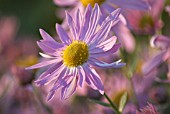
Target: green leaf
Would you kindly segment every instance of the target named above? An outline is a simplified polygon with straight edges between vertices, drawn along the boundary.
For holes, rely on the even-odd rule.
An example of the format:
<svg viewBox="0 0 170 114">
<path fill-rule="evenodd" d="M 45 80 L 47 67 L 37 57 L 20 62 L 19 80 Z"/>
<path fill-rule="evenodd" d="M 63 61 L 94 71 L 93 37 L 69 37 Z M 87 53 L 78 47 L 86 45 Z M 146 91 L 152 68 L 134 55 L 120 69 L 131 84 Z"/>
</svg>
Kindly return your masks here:
<svg viewBox="0 0 170 114">
<path fill-rule="evenodd" d="M 122 112 L 124 108 L 127 101 L 127 100 L 128 95 L 126 91 L 122 96 L 119 103 L 119 111 Z"/>
<path fill-rule="evenodd" d="M 103 106 L 107 107 L 111 107 L 111 105 L 107 103 L 96 100 L 92 99 L 89 99 L 89 101 Z"/>
</svg>

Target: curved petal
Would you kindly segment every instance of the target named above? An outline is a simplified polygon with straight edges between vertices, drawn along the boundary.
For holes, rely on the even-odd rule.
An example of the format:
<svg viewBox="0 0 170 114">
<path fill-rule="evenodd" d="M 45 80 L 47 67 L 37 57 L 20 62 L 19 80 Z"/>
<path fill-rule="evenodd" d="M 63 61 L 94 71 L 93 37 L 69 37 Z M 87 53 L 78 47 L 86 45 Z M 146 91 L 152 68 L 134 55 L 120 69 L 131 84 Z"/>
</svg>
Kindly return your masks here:
<svg viewBox="0 0 170 114">
<path fill-rule="evenodd" d="M 150 60 L 145 63 L 142 68 L 143 73 L 146 74 L 150 73 L 151 71 L 163 62 L 163 58 L 166 52 L 167 51 L 164 51 L 160 53 L 154 57 Z"/>
<path fill-rule="evenodd" d="M 169 45 L 170 43 L 170 38 L 166 36 L 162 35 L 156 35 L 152 37 L 151 42 L 151 46 L 156 47 L 163 49 L 168 49 L 166 48 L 170 47 Z"/>
<path fill-rule="evenodd" d="M 115 61 L 117 62 L 110 63 L 106 63 L 98 60 L 94 58 L 90 58 L 88 61 L 88 63 L 94 66 L 101 68 L 118 68 L 122 67 L 126 65 L 125 63 L 121 63 L 120 64 L 121 60 Z"/>
<path fill-rule="evenodd" d="M 55 43 L 55 40 L 46 32 L 42 29 L 39 29 L 39 31 L 43 39 L 49 41 L 54 41 Z"/>
<path fill-rule="evenodd" d="M 56 30 L 58 34 L 61 41 L 65 44 L 69 45 L 71 42 L 71 40 L 65 31 L 60 25 L 56 24 Z"/>
</svg>

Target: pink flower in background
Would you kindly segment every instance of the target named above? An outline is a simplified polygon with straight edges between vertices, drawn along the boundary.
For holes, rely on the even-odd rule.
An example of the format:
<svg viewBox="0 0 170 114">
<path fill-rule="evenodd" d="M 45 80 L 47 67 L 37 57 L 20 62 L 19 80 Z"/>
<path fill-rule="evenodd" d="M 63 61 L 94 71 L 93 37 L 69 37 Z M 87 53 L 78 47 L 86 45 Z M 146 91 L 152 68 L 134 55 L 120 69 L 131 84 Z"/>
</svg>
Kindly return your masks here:
<svg viewBox="0 0 170 114">
<path fill-rule="evenodd" d="M 76 21 L 74 21 L 72 17 L 67 13 L 66 14 L 69 28 L 70 28 L 71 33 L 70 37 L 60 25 L 56 24 L 56 29 L 60 39 L 62 43 L 57 42 L 49 35 L 45 31 L 41 29 L 40 30 L 41 35 L 44 39 L 37 42 L 39 46 L 45 53 L 40 53 L 43 57 L 47 59 L 47 60 L 27 68 L 28 69 L 32 69 L 44 67 L 50 65 L 47 71 L 41 74 L 39 78 L 36 82 L 39 86 L 45 85 L 53 81 L 53 85 L 50 91 L 48 96 L 48 100 L 52 99 L 56 91 L 61 87 L 61 99 L 65 99 L 71 96 L 75 91 L 78 86 L 82 87 L 84 81 L 94 89 L 99 91 L 102 95 L 104 92 L 104 88 L 100 78 L 96 71 L 93 68 L 94 65 L 100 68 L 119 68 L 125 65 L 125 63 L 120 63 L 120 60 L 109 64 L 96 59 L 102 56 L 107 56 L 116 52 L 120 48 L 120 44 L 116 44 L 116 37 L 108 37 L 111 27 L 117 23 L 120 12 L 120 8 L 111 13 L 102 23 L 101 27 L 97 28 L 99 24 L 100 16 L 100 10 L 98 5 L 96 4 L 93 9 L 89 4 L 87 7 L 83 17 L 79 10 L 77 10 Z"/>
<path fill-rule="evenodd" d="M 17 21 L 18 21 L 16 17 L 8 16 L 10 17 L 1 17 L 0 20 L 0 53 L 1 51 L 1 50 L 11 43 L 15 37 L 18 29 L 18 25 Z"/>
<path fill-rule="evenodd" d="M 68 1 L 60 0 L 54 0 L 55 3 L 60 6 L 71 6 L 70 11 L 71 14 L 76 15 L 76 11 L 78 7 L 82 13 L 83 12 L 84 12 L 85 7 L 89 4 L 91 4 L 93 7 L 95 3 L 98 3 L 100 6 L 103 17 L 102 16 L 101 20 L 105 18 L 108 14 L 109 13 L 113 12 L 115 9 L 119 7 L 123 9 L 122 13 L 125 14 L 127 9 L 138 10 L 148 10 L 149 8 L 149 7 L 148 3 L 143 0 L 66 0 Z M 112 29 L 119 40 L 128 52 L 133 52 L 135 48 L 135 41 L 133 36 L 130 31 L 127 27 L 125 23 L 126 23 L 126 21 L 125 17 L 121 14 L 119 18 L 122 20 L 112 28 Z M 64 20 L 63 26 L 66 27 L 66 24 Z M 75 17 L 77 16 L 73 16 Z"/>
<path fill-rule="evenodd" d="M 147 11 L 131 10 L 126 10 L 126 14 L 125 12 L 124 14 L 127 20 L 128 24 L 128 25 L 131 29 L 137 33 L 142 34 L 153 34 L 157 31 L 158 31 L 162 28 L 163 24 L 162 20 L 159 18 L 161 18 L 161 14 L 164 8 L 164 0 L 147 0 L 151 7 L 151 10 Z"/>
<path fill-rule="evenodd" d="M 170 42 L 170 38 L 166 36 L 162 35 L 158 35 L 154 36 L 151 40 L 151 45 L 154 47 L 159 48 L 161 49 L 160 53 L 159 53 L 150 60 L 144 64 L 143 68 L 143 72 L 146 74 L 147 74 L 152 71 L 152 70 L 156 68 L 162 63 L 166 61 L 168 62 L 169 70 L 170 68 L 170 44 L 169 46 Z M 170 74 L 168 74 L 168 77 L 170 77 Z M 170 70 L 169 71 L 170 73 Z"/>
</svg>

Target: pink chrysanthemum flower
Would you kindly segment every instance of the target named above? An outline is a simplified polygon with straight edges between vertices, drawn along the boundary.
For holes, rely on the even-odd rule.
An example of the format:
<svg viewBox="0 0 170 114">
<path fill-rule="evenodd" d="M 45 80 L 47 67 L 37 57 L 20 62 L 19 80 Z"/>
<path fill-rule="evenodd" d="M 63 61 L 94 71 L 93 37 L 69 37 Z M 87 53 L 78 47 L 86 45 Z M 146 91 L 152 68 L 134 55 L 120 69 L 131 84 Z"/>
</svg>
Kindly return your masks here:
<svg viewBox="0 0 170 114">
<path fill-rule="evenodd" d="M 120 13 L 120 9 L 118 9 L 113 12 L 103 21 L 101 26 L 99 27 L 100 14 L 100 10 L 98 5 L 96 4 L 93 9 L 89 4 L 87 7 L 85 13 L 83 17 L 79 10 L 77 10 L 76 20 L 75 23 L 71 16 L 67 12 L 66 15 L 67 19 L 69 28 L 70 28 L 71 33 L 70 37 L 60 25 L 56 24 L 56 29 L 59 37 L 62 43 L 57 42 L 49 35 L 44 31 L 40 28 L 40 33 L 43 39 L 38 42 L 39 47 L 45 52 L 40 54 L 44 57 L 50 59 L 27 68 L 28 69 L 32 69 L 39 68 L 47 66 L 50 66 L 48 70 L 41 74 L 39 78 L 36 82 L 39 86 L 45 85 L 51 82 L 53 85 L 50 91 L 48 96 L 48 100 L 52 99 L 56 91 L 60 88 L 61 90 L 61 99 L 65 99 L 71 96 L 75 91 L 78 86 L 82 87 L 83 83 L 85 82 L 89 85 L 94 89 L 99 91 L 102 95 L 104 92 L 104 88 L 101 80 L 99 76 L 95 70 L 94 70 L 93 66 L 101 68 L 117 68 L 121 67 L 125 65 L 125 63 L 120 63 L 120 60 L 109 64 L 101 61 L 96 58 L 106 56 L 115 52 L 120 48 L 120 44 L 116 44 L 116 37 L 107 38 L 112 26 L 118 22 L 118 18 Z"/>
</svg>

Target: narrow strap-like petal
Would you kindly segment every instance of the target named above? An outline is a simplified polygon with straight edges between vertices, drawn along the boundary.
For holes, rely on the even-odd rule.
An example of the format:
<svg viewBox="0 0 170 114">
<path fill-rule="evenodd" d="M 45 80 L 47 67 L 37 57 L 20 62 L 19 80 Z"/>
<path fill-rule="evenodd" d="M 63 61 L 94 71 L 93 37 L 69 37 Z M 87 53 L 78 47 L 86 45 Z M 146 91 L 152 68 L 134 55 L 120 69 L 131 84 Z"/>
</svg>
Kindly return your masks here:
<svg viewBox="0 0 170 114">
<path fill-rule="evenodd" d="M 73 38 L 73 40 L 77 40 L 77 36 L 78 38 L 76 31 L 75 23 L 73 19 L 69 14 L 70 13 L 66 12 L 67 23 L 68 23 L 70 30 L 73 36 L 72 40 Z"/>
<path fill-rule="evenodd" d="M 50 74 L 47 74 L 49 75 L 45 77 L 37 80 L 34 82 L 39 86 L 41 86 L 46 85 L 51 82 L 55 80 L 57 81 L 60 76 L 64 76 L 65 73 L 67 69 L 64 65 L 61 65 L 60 67 Z"/>
<path fill-rule="evenodd" d="M 89 39 L 96 31 L 100 17 L 101 14 L 100 9 L 98 5 L 99 4 L 95 4 L 95 5 L 92 11 L 90 18 L 89 24 L 89 28 L 88 29 L 84 40 L 86 41 L 90 40 Z"/>
<path fill-rule="evenodd" d="M 149 73 L 155 68 L 163 62 L 163 58 L 166 52 L 167 51 L 164 51 L 155 56 L 151 59 L 149 60 L 143 65 L 142 70 L 144 74 L 148 74 Z"/>
<path fill-rule="evenodd" d="M 44 44 L 44 43 L 37 41 L 38 46 L 40 47 L 43 52 L 51 54 L 49 53 L 55 53 L 57 50 Z"/>
<path fill-rule="evenodd" d="M 83 67 L 85 71 L 86 73 L 87 71 L 86 75 L 86 79 L 87 81 L 85 82 L 89 83 L 92 88 L 96 90 L 96 89 L 102 94 L 104 94 L 104 89 L 103 85 L 99 76 L 93 68 L 92 68 L 88 65 Z"/>
<path fill-rule="evenodd" d="M 44 61 L 34 65 L 26 68 L 27 69 L 34 69 L 43 67 L 48 66 L 48 65 L 57 63 L 61 61 L 61 59 L 54 59 L 52 60 Z"/>
<path fill-rule="evenodd" d="M 93 66 L 95 66 L 101 68 L 120 68 L 126 65 L 125 63 L 121 63 L 121 60 L 115 61 L 117 62 L 110 63 L 106 63 L 102 61 L 98 60 L 94 58 L 90 58 L 88 61 L 88 63 L 92 65 Z"/>
<path fill-rule="evenodd" d="M 79 86 L 82 87 L 83 83 L 85 80 L 85 72 L 82 67 L 79 67 L 78 72 L 79 77 L 78 80 Z"/>
<path fill-rule="evenodd" d="M 55 91 L 51 91 L 53 92 L 49 92 L 47 97 L 47 101 L 49 101 L 54 97 L 55 93 Z"/>
<path fill-rule="evenodd" d="M 83 25 L 81 31 L 80 38 L 78 39 L 83 40 L 84 39 L 87 31 L 89 27 L 89 23 L 92 10 L 92 9 L 91 5 L 88 5 L 84 14 L 83 21 Z"/>
<path fill-rule="evenodd" d="M 100 43 L 105 40 L 109 33 L 112 26 L 112 21 L 109 21 L 109 22 L 100 28 L 95 35 L 94 35 L 87 41 L 86 42 L 91 45 L 93 46 L 93 44 L 97 42 Z"/>
<path fill-rule="evenodd" d="M 82 26 L 82 16 L 80 10 L 80 9 L 77 10 L 76 19 L 76 31 L 78 35 L 78 37 L 79 37 Z M 78 38 L 78 40 L 79 40 L 79 39 Z"/>
<path fill-rule="evenodd" d="M 118 9 L 117 9 L 112 12 L 111 13 L 108 17 L 107 16 L 103 22 L 102 22 L 101 26 L 103 26 L 110 21 L 114 21 L 118 20 L 119 18 L 119 17 L 121 10 L 119 7 Z M 113 22 L 113 23 L 114 23 L 115 22 Z"/>
<path fill-rule="evenodd" d="M 55 41 L 49 34 L 42 29 L 39 29 L 41 35 L 44 40 L 49 41 Z"/>
<path fill-rule="evenodd" d="M 64 44 L 61 44 L 55 41 L 51 41 L 41 40 L 41 44 L 42 43 L 47 46 L 53 48 L 54 50 L 58 50 L 56 49 L 60 48 L 64 47 Z"/>
<path fill-rule="evenodd" d="M 48 76 L 57 70 L 62 64 L 62 62 L 60 62 L 56 64 L 47 69 L 46 71 L 39 76 L 38 80 L 40 80 Z"/>
<path fill-rule="evenodd" d="M 58 34 L 61 41 L 65 44 L 69 45 L 71 42 L 71 40 L 68 35 L 65 31 L 60 25 L 56 24 L 56 30 Z"/>
</svg>

